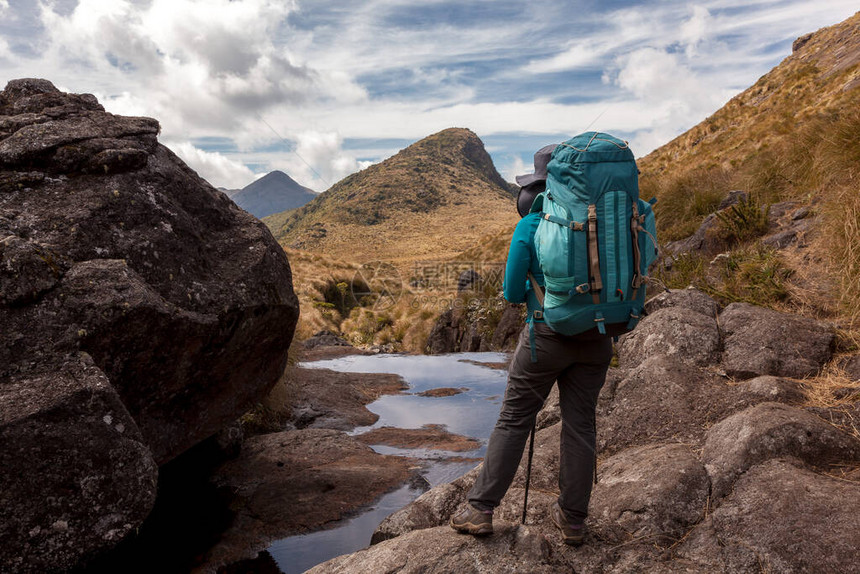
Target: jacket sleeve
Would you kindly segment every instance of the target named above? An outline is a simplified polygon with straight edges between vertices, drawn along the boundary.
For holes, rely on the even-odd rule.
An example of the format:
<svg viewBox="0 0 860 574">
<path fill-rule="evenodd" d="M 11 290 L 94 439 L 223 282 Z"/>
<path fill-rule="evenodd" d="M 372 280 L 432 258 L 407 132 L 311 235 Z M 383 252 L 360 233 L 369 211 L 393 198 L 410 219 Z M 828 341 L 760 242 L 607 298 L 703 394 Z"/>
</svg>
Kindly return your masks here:
<svg viewBox="0 0 860 574">
<path fill-rule="evenodd" d="M 529 233 L 529 226 L 524 218 L 517 226 L 514 232 L 506 264 L 503 291 L 505 299 L 512 303 L 521 303 L 526 302 L 526 293 L 527 273 L 530 267 L 531 257 L 529 247 L 530 238 Z"/>
</svg>

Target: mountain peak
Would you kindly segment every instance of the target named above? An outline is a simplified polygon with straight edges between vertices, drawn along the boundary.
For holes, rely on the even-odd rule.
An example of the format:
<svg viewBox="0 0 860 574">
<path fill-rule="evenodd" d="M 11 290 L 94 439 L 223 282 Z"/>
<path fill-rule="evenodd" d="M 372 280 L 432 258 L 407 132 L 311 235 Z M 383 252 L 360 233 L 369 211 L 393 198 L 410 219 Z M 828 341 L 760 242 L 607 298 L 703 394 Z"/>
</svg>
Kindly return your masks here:
<svg viewBox="0 0 860 574">
<path fill-rule="evenodd" d="M 479 137 L 469 129 L 449 128 L 415 142 L 388 159 L 347 177 L 304 207 L 284 216 L 275 216 L 267 220 L 274 233 L 284 244 L 307 249 L 322 249 L 333 255 L 363 258 L 357 252 L 366 247 L 377 257 L 382 253 L 420 252 L 423 247 L 435 255 L 449 252 L 455 244 L 460 251 L 477 239 L 474 223 L 460 226 L 461 214 L 489 212 L 499 219 L 489 227 L 507 224 L 509 214 L 515 223 L 516 215 L 509 186 L 497 172 Z M 406 229 L 413 220 L 417 229 L 425 234 L 431 228 L 439 228 L 438 236 L 429 241 L 416 235 L 415 241 L 423 244 L 418 248 L 405 237 L 414 233 Z M 388 226 L 380 226 L 384 221 L 398 227 L 397 236 L 386 237 Z M 488 229 L 481 229 L 479 235 L 486 233 Z"/>
<path fill-rule="evenodd" d="M 235 203 L 256 217 L 261 218 L 277 213 L 300 207 L 310 201 L 318 195 L 314 191 L 302 186 L 285 173 L 279 170 L 275 170 L 258 179 L 231 196 Z"/>
</svg>

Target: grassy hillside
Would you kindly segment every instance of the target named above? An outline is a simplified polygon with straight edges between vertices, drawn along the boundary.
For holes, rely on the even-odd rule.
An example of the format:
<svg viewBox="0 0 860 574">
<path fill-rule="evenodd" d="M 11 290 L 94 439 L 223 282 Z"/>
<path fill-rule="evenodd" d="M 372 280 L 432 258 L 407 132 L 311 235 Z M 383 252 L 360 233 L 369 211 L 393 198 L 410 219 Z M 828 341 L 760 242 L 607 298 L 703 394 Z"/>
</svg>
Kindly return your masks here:
<svg viewBox="0 0 860 574">
<path fill-rule="evenodd" d="M 834 317 L 847 329 L 856 329 L 860 313 L 860 104 L 860 13 L 842 23 L 797 40 L 792 55 L 702 123 L 640 160 L 642 195 L 657 195 L 658 225 L 662 242 L 688 237 L 731 190 L 738 189 L 750 193 L 749 214 L 787 200 L 810 206 L 818 221 L 810 250 L 771 252 L 755 247 L 755 222 L 720 221 L 720 229 L 734 245 L 732 252 L 735 290 L 725 295 L 748 299 L 742 292 L 752 282 L 761 281 L 774 288 L 765 289 L 752 298 L 757 302 L 774 306 L 786 305 L 797 311 Z M 707 262 L 690 260 L 681 265 L 682 280 L 675 279 L 676 284 L 701 278 L 707 271 Z M 747 225 L 746 237 L 730 237 L 728 225 Z"/>
<path fill-rule="evenodd" d="M 480 139 L 469 130 L 452 128 L 432 135 L 408 147 L 392 157 L 346 178 L 300 209 L 269 217 L 264 220 L 284 247 L 310 251 L 341 259 L 359 262 L 383 260 L 402 264 L 421 259 L 439 260 L 449 258 L 475 244 L 482 235 L 512 229 L 518 218 L 510 188 L 498 174 Z"/>
</svg>

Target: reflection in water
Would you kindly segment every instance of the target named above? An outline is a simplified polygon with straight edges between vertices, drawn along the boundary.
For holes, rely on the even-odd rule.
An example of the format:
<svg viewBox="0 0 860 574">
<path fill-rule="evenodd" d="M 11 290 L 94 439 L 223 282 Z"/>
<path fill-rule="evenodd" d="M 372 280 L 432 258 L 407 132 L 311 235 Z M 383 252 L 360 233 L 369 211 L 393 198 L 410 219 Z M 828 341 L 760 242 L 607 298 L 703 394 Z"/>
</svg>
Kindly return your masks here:
<svg viewBox="0 0 860 574">
<path fill-rule="evenodd" d="M 393 426 L 403 428 L 419 428 L 426 424 L 443 424 L 450 432 L 481 439 L 481 449 L 463 453 L 450 453 L 425 449 L 403 449 L 386 446 L 374 446 L 376 452 L 420 458 L 427 461 L 427 468 L 421 473 L 432 487 L 453 480 L 476 466 L 476 461 L 445 461 L 445 457 L 478 458 L 483 456 L 487 439 L 497 418 L 506 381 L 506 372 L 467 362 L 501 363 L 507 361 L 507 356 L 501 353 L 461 353 L 441 356 L 414 356 L 398 355 L 352 356 L 301 364 L 306 368 L 323 368 L 346 372 L 375 373 L 394 373 L 404 378 L 410 386 L 409 394 L 384 396 L 367 406 L 381 417 L 373 426 L 355 429 L 354 435 L 379 426 Z M 337 528 L 284 539 L 274 543 L 267 549 L 283 572 L 289 574 L 302 572 L 317 564 L 339 555 L 354 552 L 368 545 L 373 531 L 384 518 L 417 498 L 423 491 L 407 485 L 382 497 L 377 503 L 354 518 L 344 521 Z M 467 387 L 468 391 L 450 397 L 420 397 L 413 394 L 440 387 Z"/>
</svg>

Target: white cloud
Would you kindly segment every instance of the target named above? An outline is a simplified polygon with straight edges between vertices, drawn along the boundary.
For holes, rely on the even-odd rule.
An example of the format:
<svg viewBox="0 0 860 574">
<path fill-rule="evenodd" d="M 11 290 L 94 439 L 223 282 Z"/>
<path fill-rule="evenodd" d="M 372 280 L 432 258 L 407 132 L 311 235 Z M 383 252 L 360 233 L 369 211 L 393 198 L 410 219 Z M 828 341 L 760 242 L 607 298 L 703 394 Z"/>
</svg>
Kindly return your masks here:
<svg viewBox="0 0 860 574">
<path fill-rule="evenodd" d="M 173 142 L 165 144 L 171 149 L 187 164 L 198 173 L 201 177 L 217 187 L 224 187 L 230 189 L 241 189 L 259 177 L 242 163 L 233 160 L 219 153 L 200 150 L 189 142 Z"/>
<path fill-rule="evenodd" d="M 710 24 L 711 18 L 710 12 L 704 6 L 693 6 L 693 16 L 680 27 L 680 38 L 685 47 L 686 53 L 688 57 L 696 56 L 698 45 L 708 38 L 708 29 Z"/>
<path fill-rule="evenodd" d="M 517 155 L 509 162 L 500 167 L 499 172 L 506 181 L 511 182 L 515 182 L 515 176 L 534 172 L 534 167 L 533 163 L 527 163 L 521 156 Z"/>
<path fill-rule="evenodd" d="M 415 140 L 450 126 L 468 127 L 482 136 L 504 133 L 545 134 L 578 133 L 600 116 L 592 128 L 634 134 L 634 150 L 641 155 L 698 122 L 773 66 L 781 56 L 774 48 L 801 34 L 839 21 L 856 11 L 856 0 L 829 0 L 825 4 L 798 0 L 654 0 L 632 2 L 620 9 L 576 12 L 563 3 L 534 10 L 516 0 L 493 0 L 465 3 L 450 12 L 486 9 L 512 17 L 444 20 L 441 1 L 381 0 L 348 3 L 337 0 L 290 1 L 266 0 L 42 0 L 32 3 L 0 1 L 0 74 L 6 78 L 38 75 L 77 92 L 94 92 L 110 112 L 157 117 L 165 142 L 199 142 L 206 136 L 230 139 L 239 151 L 208 156 L 183 143 L 188 161 L 217 185 L 230 185 L 251 173 L 241 167 L 282 169 L 302 183 L 319 190 L 365 164 L 356 157 L 382 159 L 395 152 L 374 141 L 383 138 Z M 273 126 L 312 167 L 313 171 L 292 152 L 271 150 L 281 140 L 265 124 Z M 521 156 L 529 161 L 533 151 L 509 147 L 494 152 L 500 159 Z M 35 21 L 42 26 L 22 31 L 8 23 Z M 520 170 L 514 160 L 501 170 L 508 178 Z M 421 10 L 433 10 L 433 16 L 422 20 Z M 360 151 L 361 140 L 375 140 Z"/>
</svg>

